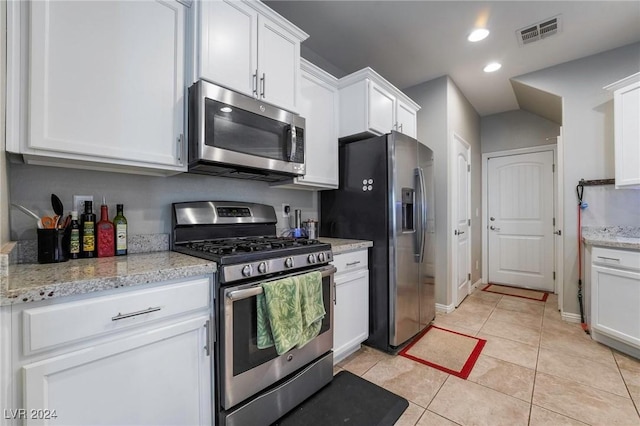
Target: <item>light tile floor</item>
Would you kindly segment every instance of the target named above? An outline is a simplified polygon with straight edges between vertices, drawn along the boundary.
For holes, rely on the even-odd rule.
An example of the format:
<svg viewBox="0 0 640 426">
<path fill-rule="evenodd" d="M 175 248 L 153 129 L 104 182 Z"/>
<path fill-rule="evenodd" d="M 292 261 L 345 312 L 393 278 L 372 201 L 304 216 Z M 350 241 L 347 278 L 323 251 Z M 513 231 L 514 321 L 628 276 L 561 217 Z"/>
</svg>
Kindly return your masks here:
<svg viewBox="0 0 640 426">
<path fill-rule="evenodd" d="M 451 314 L 438 314 L 434 323 L 441 327 L 486 339 L 487 343 L 468 379 L 464 380 L 403 357 L 389 355 L 365 346 L 336 366 L 335 372 L 345 369 L 406 398 L 410 405 L 395 426 L 460 425 L 621 425 L 640 426 L 640 361 L 615 351 L 590 339 L 579 325 L 563 321 L 557 309 L 557 297 L 552 295 L 546 303 L 476 290 Z"/>
</svg>

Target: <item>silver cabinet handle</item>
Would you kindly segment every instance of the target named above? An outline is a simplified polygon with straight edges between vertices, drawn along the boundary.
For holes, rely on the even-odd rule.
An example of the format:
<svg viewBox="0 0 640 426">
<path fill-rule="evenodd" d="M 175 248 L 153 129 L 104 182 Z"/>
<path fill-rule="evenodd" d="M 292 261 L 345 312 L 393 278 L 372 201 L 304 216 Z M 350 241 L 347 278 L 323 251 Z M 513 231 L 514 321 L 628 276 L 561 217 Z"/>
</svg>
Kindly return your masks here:
<svg viewBox="0 0 640 426">
<path fill-rule="evenodd" d="M 266 77 L 265 73 L 263 73 L 261 79 L 260 77 L 261 93 L 261 97 L 264 98 L 265 98 L 266 86 Z"/>
<path fill-rule="evenodd" d="M 353 266 L 361 263 L 361 261 L 356 261 L 352 262 L 346 264 L 347 268 L 349 266 Z"/>
<path fill-rule="evenodd" d="M 495 226 L 490 226 L 490 228 L 491 230 L 500 231 L 500 228 L 494 227 Z"/>
<path fill-rule="evenodd" d="M 400 124 L 399 128 L 401 133 L 403 132 L 403 124 Z"/>
<path fill-rule="evenodd" d="M 613 261 L 620 262 L 620 259 L 618 258 L 613 258 L 601 256 L 596 256 L 600 259 Z"/>
<path fill-rule="evenodd" d="M 145 314 L 154 312 L 162 310 L 161 309 L 161 307 L 150 307 L 150 308 L 143 310 L 126 314 L 117 313 L 119 314 L 113 317 L 112 316 L 112 321 L 123 320 L 121 319 L 129 318 Z"/>
<path fill-rule="evenodd" d="M 181 165 L 184 149 L 184 134 L 180 134 L 178 138 L 177 139 L 177 160 Z"/>
<path fill-rule="evenodd" d="M 253 74 L 253 93 L 256 99 L 257 97 L 258 99 L 258 71 L 257 68 L 255 74 Z"/>
</svg>

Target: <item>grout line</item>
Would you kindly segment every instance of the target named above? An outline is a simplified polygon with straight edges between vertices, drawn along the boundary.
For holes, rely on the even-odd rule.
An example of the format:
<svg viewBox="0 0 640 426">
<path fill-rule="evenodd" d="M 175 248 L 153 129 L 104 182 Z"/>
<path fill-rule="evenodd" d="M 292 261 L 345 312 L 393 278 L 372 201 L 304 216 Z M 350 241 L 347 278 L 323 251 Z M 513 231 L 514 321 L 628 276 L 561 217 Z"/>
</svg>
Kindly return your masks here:
<svg viewBox="0 0 640 426">
<path fill-rule="evenodd" d="M 535 406 L 537 407 L 553 413 L 567 418 L 577 422 L 581 424 L 588 425 L 590 424 L 581 420 L 579 420 L 564 413 L 561 413 L 550 408 L 535 404 L 532 404 L 532 407 Z"/>
<path fill-rule="evenodd" d="M 622 373 L 621 368 L 618 362 L 618 360 L 614 355 L 613 357 L 617 367 L 618 371 L 620 375 L 631 400 L 634 407 L 639 416 L 640 416 L 640 407 L 639 405 L 640 403 L 636 403 L 636 402 L 632 396 L 630 391 L 629 386 Z"/>
<path fill-rule="evenodd" d="M 540 332 L 539 342 L 538 343 L 538 347 L 534 372 L 533 387 L 532 389 L 530 405 L 529 410 L 529 424 L 531 423 L 531 419 L 534 396 L 536 391 L 536 382 L 538 373 L 538 369 L 541 347 L 541 336 L 542 332 Z M 544 309 L 542 315 L 544 316 Z"/>
</svg>

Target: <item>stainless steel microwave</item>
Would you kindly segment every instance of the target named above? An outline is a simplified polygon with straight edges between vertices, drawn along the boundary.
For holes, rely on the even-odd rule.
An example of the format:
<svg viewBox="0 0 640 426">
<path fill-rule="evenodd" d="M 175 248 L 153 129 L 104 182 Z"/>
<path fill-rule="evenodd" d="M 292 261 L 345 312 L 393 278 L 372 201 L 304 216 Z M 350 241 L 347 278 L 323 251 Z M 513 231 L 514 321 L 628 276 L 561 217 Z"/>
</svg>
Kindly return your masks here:
<svg viewBox="0 0 640 426">
<path fill-rule="evenodd" d="M 265 103 L 257 99 L 229 90 L 201 79 L 189 88 L 188 120 L 189 124 L 189 172 L 229 177 L 242 178 L 274 182 L 286 180 L 305 174 L 305 120 L 300 116 Z"/>
</svg>

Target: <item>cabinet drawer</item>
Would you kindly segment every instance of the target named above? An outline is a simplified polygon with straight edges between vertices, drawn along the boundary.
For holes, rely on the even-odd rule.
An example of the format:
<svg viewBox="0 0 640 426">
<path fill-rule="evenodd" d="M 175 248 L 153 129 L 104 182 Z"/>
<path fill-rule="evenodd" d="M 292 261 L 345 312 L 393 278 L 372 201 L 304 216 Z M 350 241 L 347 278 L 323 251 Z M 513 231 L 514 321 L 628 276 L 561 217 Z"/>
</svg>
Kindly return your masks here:
<svg viewBox="0 0 640 426">
<path fill-rule="evenodd" d="M 334 255 L 333 263 L 337 270 L 337 274 L 348 272 L 352 270 L 363 269 L 368 268 L 368 250 L 366 249 L 351 252 Z"/>
<path fill-rule="evenodd" d="M 196 310 L 208 308 L 210 303 L 210 278 L 200 278 L 192 280 L 149 289 L 129 291 L 114 295 L 105 296 L 23 310 L 24 349 L 25 355 L 53 347 L 146 323 L 150 321 Z"/>
<path fill-rule="evenodd" d="M 640 270 L 640 252 L 613 249 L 597 247 L 594 247 L 592 251 L 592 263 L 606 265 L 613 267 L 625 268 L 637 270 Z"/>
</svg>

